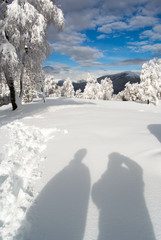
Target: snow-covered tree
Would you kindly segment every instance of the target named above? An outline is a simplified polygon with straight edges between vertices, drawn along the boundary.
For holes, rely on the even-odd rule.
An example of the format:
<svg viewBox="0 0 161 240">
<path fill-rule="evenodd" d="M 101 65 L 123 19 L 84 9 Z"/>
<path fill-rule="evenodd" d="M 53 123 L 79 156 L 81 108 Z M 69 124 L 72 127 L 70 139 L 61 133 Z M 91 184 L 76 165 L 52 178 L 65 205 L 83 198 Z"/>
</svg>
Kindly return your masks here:
<svg viewBox="0 0 161 240">
<path fill-rule="evenodd" d="M 113 88 L 113 84 L 110 78 L 106 78 L 102 80 L 101 81 L 101 85 L 102 99 L 105 100 L 110 100 L 112 96 L 114 90 Z"/>
<path fill-rule="evenodd" d="M 35 84 L 31 83 L 30 78 L 27 74 L 25 74 L 24 83 L 23 99 L 23 100 L 25 103 L 32 102 L 34 95 L 35 92 L 34 91 L 35 86 L 33 85 Z"/>
<path fill-rule="evenodd" d="M 106 100 L 110 100 L 113 92 L 113 86 L 112 82 L 110 78 L 106 78 L 101 81 L 101 84 L 98 83 L 96 78 L 92 77 L 89 75 L 90 77 L 86 80 L 88 81 L 84 91 L 83 97 L 87 99 L 97 99 L 95 100 L 101 99 Z"/>
<path fill-rule="evenodd" d="M 87 73 L 87 83 L 97 83 L 97 80 L 95 76 L 89 73 Z"/>
<path fill-rule="evenodd" d="M 46 75 L 45 77 L 44 90 L 46 95 L 49 96 L 51 94 L 53 94 L 56 89 L 57 85 L 57 80 L 53 77 L 55 76 L 50 75 Z"/>
<path fill-rule="evenodd" d="M 102 94 L 101 91 L 101 85 L 98 83 L 92 83 L 88 82 L 86 85 L 85 90 L 84 88 L 83 98 L 88 99 L 96 99 L 96 100 L 100 99 Z"/>
<path fill-rule="evenodd" d="M 83 97 L 83 98 L 88 99 L 100 99 L 101 88 L 100 84 L 98 83 L 96 78 L 92 75 L 89 73 L 88 72 L 87 79 L 87 83 L 84 90 Z"/>
<path fill-rule="evenodd" d="M 81 90 L 82 89 L 78 89 L 77 91 L 76 89 L 75 96 L 77 98 L 83 98 L 83 94 Z"/>
<path fill-rule="evenodd" d="M 158 59 L 154 58 L 148 62 L 143 64 L 142 68 L 141 77 L 140 75 L 141 82 L 140 84 L 143 90 L 143 96 L 144 100 L 150 101 L 153 100 L 157 103 L 159 98 L 161 97 L 161 59 Z"/>
<path fill-rule="evenodd" d="M 66 97 L 72 97 L 70 98 L 74 97 L 74 88 L 72 82 L 70 78 L 67 78 L 64 82 L 62 87 L 61 88 L 61 96 Z"/>
<path fill-rule="evenodd" d="M 3 72 L 10 90 L 11 99 L 13 110 L 17 108 L 17 103 L 15 85 L 15 81 L 19 82 L 19 95 L 21 99 L 23 94 L 24 88 L 24 83 L 23 83 L 25 72 L 30 72 L 29 76 L 36 76 L 31 80 L 36 82 L 40 89 L 42 88 L 42 64 L 50 52 L 51 50 L 50 46 L 46 39 L 46 29 L 49 23 L 53 23 L 60 29 L 63 27 L 64 21 L 63 15 L 61 10 L 56 6 L 55 1 L 49 0 L 15 0 L 11 1 L 3 1 L 0 5 L 0 71 Z M 40 77 L 36 77 L 37 74 Z"/>
<path fill-rule="evenodd" d="M 45 78 L 44 91 L 46 96 L 59 97 L 61 96 L 61 88 L 62 87 L 58 86 L 58 80 L 55 79 L 53 75 L 46 75 Z"/>
<path fill-rule="evenodd" d="M 0 86 L 0 106 L 6 104 L 10 103 L 9 102 L 9 96 L 10 92 L 9 94 L 9 89 L 5 81 L 5 79 L 2 73 L 0 71 L 0 79 L 1 77 Z"/>
<path fill-rule="evenodd" d="M 146 63 L 143 64 L 141 73 L 140 77 L 141 81 L 139 85 L 139 83 L 136 83 L 132 84 L 128 82 L 125 86 L 125 89 L 118 94 L 117 99 L 121 99 L 127 101 L 137 101 L 135 100 L 147 101 L 149 104 L 149 101 L 154 101 L 157 105 L 158 100 L 161 96 L 161 59 L 157 59 L 155 58 Z"/>
<path fill-rule="evenodd" d="M 125 84 L 125 89 L 122 91 L 118 93 L 117 98 L 118 99 L 125 101 L 132 101 L 141 100 L 141 95 L 143 94 L 140 94 L 140 84 L 136 83 L 132 84 L 129 82 Z"/>
<path fill-rule="evenodd" d="M 50 96 L 55 97 L 61 97 L 61 87 L 57 85 L 56 85 L 54 90 L 52 94 L 50 94 Z"/>
<path fill-rule="evenodd" d="M 35 96 L 41 95 L 45 102 L 44 95 L 44 94 L 41 89 L 43 87 L 44 83 L 44 76 L 41 72 L 36 74 L 29 71 L 28 73 L 26 67 L 24 70 L 24 78 L 23 76 L 24 82 L 23 80 L 24 84 L 23 85 L 24 87 L 22 99 L 23 102 L 28 103 L 26 102 L 31 102 Z"/>
</svg>

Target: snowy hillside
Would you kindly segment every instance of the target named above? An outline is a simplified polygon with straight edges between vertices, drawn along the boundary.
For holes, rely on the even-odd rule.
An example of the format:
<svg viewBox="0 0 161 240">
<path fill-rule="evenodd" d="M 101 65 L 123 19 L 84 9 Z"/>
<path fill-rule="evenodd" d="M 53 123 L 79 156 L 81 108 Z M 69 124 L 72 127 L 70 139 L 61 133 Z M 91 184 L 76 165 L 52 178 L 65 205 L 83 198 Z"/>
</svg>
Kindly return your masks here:
<svg viewBox="0 0 161 240">
<path fill-rule="evenodd" d="M 4 106 L 0 108 L 0 190 L 1 194 L 0 203 L 0 240 L 112 240 L 161 240 L 161 107 L 157 106 L 133 102 L 94 101 L 60 98 L 55 99 L 49 98 L 46 103 L 39 102 L 23 105 L 22 110 L 11 111 L 11 106 Z"/>
<path fill-rule="evenodd" d="M 105 78 L 105 77 L 109 77 L 112 81 L 113 82 L 114 94 L 118 94 L 120 91 L 124 90 L 125 86 L 125 84 L 129 82 L 132 83 L 140 83 L 140 76 L 139 72 L 126 71 L 124 72 L 119 73 L 115 74 L 107 75 L 101 77 L 97 79 L 100 84 L 101 80 Z"/>
</svg>

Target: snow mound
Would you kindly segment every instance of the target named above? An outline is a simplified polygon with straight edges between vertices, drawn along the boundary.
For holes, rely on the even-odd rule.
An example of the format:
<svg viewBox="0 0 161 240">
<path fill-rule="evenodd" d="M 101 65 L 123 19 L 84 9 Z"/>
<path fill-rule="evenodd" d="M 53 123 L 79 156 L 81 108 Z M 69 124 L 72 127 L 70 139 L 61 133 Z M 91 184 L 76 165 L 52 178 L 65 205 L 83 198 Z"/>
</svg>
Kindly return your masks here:
<svg viewBox="0 0 161 240">
<path fill-rule="evenodd" d="M 34 196 L 32 186 L 34 180 L 39 178 L 41 174 L 38 170 L 39 163 L 44 159 L 42 153 L 46 147 L 46 142 L 53 137 L 53 133 L 60 130 L 54 129 L 40 129 L 33 126 L 27 126 L 17 120 L 3 127 L 6 133 L 9 134 L 9 143 L 4 146 L 0 155 L 1 162 L 0 167 L 0 190 L 1 194 L 0 201 L 0 239 L 8 240 L 13 239 L 16 234 L 17 229 L 20 227 L 22 221 L 23 221 L 26 210 L 29 206 Z"/>
</svg>

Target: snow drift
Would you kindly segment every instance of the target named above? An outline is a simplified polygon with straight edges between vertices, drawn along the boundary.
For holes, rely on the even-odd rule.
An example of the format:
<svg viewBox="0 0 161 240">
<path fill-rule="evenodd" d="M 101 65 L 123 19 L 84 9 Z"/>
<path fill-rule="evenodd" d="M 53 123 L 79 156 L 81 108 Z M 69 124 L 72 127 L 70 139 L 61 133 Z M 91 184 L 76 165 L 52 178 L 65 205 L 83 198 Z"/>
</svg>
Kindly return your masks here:
<svg viewBox="0 0 161 240">
<path fill-rule="evenodd" d="M 105 240 L 109 239 L 130 240 L 161 240 L 161 164 L 160 160 L 161 152 L 161 126 L 160 122 L 161 116 L 160 106 L 148 105 L 134 102 L 94 101 L 60 98 L 56 99 L 49 99 L 45 105 L 41 102 L 24 105 L 22 110 L 15 113 L 9 111 L 9 106 L 0 107 L 0 119 L 1 123 L 0 132 L 0 189 L 1 193 L 0 206 L 1 210 L 0 223 L 0 234 L 2 240 L 33 240 L 51 240 L 55 239 L 86 240 Z"/>
</svg>

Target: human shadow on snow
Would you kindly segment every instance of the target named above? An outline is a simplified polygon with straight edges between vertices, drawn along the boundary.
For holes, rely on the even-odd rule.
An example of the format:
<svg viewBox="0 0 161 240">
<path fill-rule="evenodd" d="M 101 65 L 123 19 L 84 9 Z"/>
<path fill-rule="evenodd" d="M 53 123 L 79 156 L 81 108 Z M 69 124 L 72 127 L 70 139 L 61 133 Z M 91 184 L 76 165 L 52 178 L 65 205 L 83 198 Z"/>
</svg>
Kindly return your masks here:
<svg viewBox="0 0 161 240">
<path fill-rule="evenodd" d="M 148 130 L 157 138 L 160 143 L 161 143 L 161 124 L 150 124 L 152 125 L 148 125 Z"/>
<path fill-rule="evenodd" d="M 27 239 L 34 240 L 83 240 L 85 229 L 89 197 L 90 187 L 90 176 L 88 168 L 81 162 L 87 153 L 86 149 L 82 149 L 77 151 L 75 155 L 73 160 L 64 169 L 51 179 L 41 192 L 33 205 L 30 209 L 27 214 L 27 220 L 31 226 L 29 235 Z"/>
<path fill-rule="evenodd" d="M 144 197 L 144 188 L 143 175 L 142 169 L 137 163 L 130 159 L 118 153 L 112 153 L 109 157 L 108 167 L 106 171 L 98 182 L 94 184 L 92 191 L 92 197 L 94 202 L 99 210 L 99 233 L 98 240 L 155 240 L 155 237 L 152 224 L 149 216 Z"/>
</svg>

